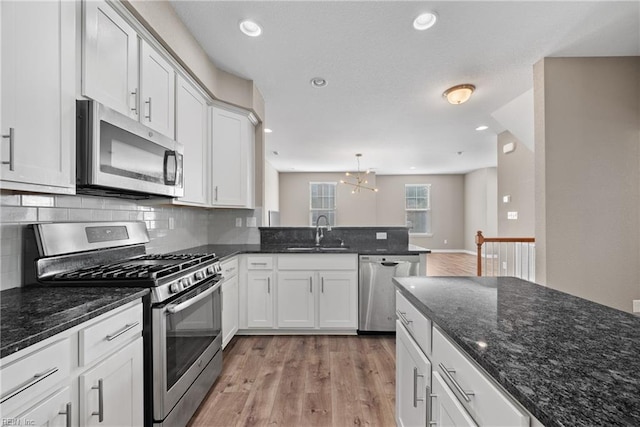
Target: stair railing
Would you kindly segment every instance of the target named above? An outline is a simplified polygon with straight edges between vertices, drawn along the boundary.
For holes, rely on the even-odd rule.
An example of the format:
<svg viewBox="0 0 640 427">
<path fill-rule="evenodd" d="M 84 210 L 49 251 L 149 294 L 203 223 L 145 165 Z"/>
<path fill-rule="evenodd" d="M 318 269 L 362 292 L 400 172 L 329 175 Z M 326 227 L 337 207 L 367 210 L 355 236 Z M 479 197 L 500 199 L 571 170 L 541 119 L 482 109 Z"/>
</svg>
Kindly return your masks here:
<svg viewBox="0 0 640 427">
<path fill-rule="evenodd" d="M 477 249 L 477 276 L 515 276 L 527 280 L 535 281 L 535 238 L 531 237 L 487 237 L 483 236 L 482 231 L 477 231 L 475 238 Z M 485 249 L 483 257 L 483 245 Z"/>
</svg>

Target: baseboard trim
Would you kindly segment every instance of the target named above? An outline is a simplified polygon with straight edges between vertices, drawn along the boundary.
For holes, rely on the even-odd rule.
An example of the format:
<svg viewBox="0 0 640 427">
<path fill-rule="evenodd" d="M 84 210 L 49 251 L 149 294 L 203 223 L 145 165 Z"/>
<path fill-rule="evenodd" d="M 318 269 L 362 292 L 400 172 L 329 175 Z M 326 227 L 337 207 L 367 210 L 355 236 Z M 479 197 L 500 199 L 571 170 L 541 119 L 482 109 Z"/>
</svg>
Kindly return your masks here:
<svg viewBox="0 0 640 427">
<path fill-rule="evenodd" d="M 469 251 L 467 251 L 460 249 L 430 249 L 431 251 L 431 253 L 465 253 Z"/>
</svg>

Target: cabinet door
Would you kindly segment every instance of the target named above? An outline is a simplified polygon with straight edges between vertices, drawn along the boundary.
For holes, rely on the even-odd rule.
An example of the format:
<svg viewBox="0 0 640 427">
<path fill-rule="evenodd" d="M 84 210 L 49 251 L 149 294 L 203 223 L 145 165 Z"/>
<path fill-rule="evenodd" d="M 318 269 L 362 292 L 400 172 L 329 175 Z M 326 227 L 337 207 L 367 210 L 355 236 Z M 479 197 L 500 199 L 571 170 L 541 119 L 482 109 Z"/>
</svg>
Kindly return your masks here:
<svg viewBox="0 0 640 427">
<path fill-rule="evenodd" d="M 8 189 L 65 193 L 73 193 L 75 184 L 75 3 L 66 1 L 1 1 L 0 5 L 1 23 L 1 106 L 0 131 L 2 135 L 1 148 L 3 188 Z"/>
<path fill-rule="evenodd" d="M 431 399 L 432 409 L 432 416 L 433 425 L 440 426 L 446 426 L 457 427 L 461 426 L 470 427 L 476 427 L 477 425 L 461 404 L 437 371 L 434 371 L 432 375 L 432 395 Z"/>
<path fill-rule="evenodd" d="M 396 419 L 398 426 L 403 427 L 426 426 L 429 401 L 430 386 L 431 364 L 400 322 L 396 320 L 396 332 L 397 336 L 396 345 Z"/>
<path fill-rule="evenodd" d="M 175 138 L 175 72 L 170 63 L 145 41 L 141 41 L 140 78 L 140 107 L 142 115 L 141 122 L 153 129 L 171 138 Z"/>
<path fill-rule="evenodd" d="M 248 327 L 274 327 L 273 316 L 273 292 L 274 290 L 272 276 L 272 272 L 250 271 L 247 277 L 247 315 Z"/>
<path fill-rule="evenodd" d="M 357 329 L 357 324 L 358 303 L 357 298 L 357 272 L 320 272 L 320 279 L 319 324 L 320 328 L 346 328 Z"/>
<path fill-rule="evenodd" d="M 239 283 L 238 276 L 236 275 L 230 278 L 226 278 L 222 285 L 222 343 L 223 349 L 229 343 L 238 330 L 239 324 Z"/>
<path fill-rule="evenodd" d="M 139 39 L 135 30 L 108 4 L 102 1 L 93 0 L 83 2 L 84 14 L 82 71 L 83 69 L 82 88 L 83 94 L 125 115 L 138 119 L 138 87 Z"/>
<path fill-rule="evenodd" d="M 142 338 L 141 336 L 108 358 L 80 376 L 80 426 L 139 426 L 143 424 L 143 375 L 142 370 L 143 358 Z"/>
<path fill-rule="evenodd" d="M 75 412 L 76 408 L 74 404 L 73 394 L 70 387 L 67 386 L 40 402 L 23 413 L 14 418 L 5 417 L 4 420 L 15 420 L 26 424 L 5 424 L 3 421 L 3 425 L 27 425 L 53 427 L 64 427 L 70 425 L 74 425 Z"/>
<path fill-rule="evenodd" d="M 277 322 L 279 327 L 286 328 L 311 328 L 315 326 L 315 288 L 315 272 L 279 272 L 277 284 L 277 307 L 278 317 Z"/>
<path fill-rule="evenodd" d="M 207 103 L 203 96 L 190 84 L 182 78 L 178 76 L 177 81 L 176 106 L 176 140 L 184 146 L 183 168 L 184 172 L 184 196 L 178 200 L 185 202 L 202 205 L 206 205 L 208 201 L 209 190 L 207 136 Z"/>
<path fill-rule="evenodd" d="M 243 115 L 216 107 L 212 107 L 212 181 L 213 185 L 212 204 L 216 206 L 226 206 L 245 207 L 247 203 L 247 185 L 248 175 L 247 160 L 248 118 Z"/>
</svg>

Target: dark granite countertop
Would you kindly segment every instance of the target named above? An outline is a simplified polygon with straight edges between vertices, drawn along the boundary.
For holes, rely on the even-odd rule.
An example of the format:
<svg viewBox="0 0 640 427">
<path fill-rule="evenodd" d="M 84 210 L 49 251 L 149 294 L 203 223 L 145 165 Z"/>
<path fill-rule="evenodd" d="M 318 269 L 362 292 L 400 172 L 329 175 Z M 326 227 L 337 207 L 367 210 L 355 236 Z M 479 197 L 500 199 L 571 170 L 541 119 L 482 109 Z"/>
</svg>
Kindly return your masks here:
<svg viewBox="0 0 640 427">
<path fill-rule="evenodd" d="M 27 286 L 7 290 L 0 292 L 0 357 L 3 358 L 47 338 L 148 294 L 149 290 L 141 288 L 55 287 Z"/>
<path fill-rule="evenodd" d="M 640 318 L 636 316 L 523 280 L 505 277 L 409 277 L 395 280 L 400 290 L 419 310 L 436 324 L 541 422 L 547 426 L 640 426 Z"/>
<path fill-rule="evenodd" d="M 288 251 L 287 248 L 294 247 L 298 247 L 313 246 L 313 244 L 303 245 L 296 243 L 297 244 L 273 245 L 249 244 L 213 244 L 200 246 L 178 251 L 175 253 L 214 253 L 222 260 L 225 258 L 244 253 L 258 254 L 279 253 L 287 254 L 294 253 L 310 253 L 314 254 L 323 253 L 346 253 L 368 255 L 417 255 L 423 253 L 428 253 L 432 252 L 428 249 L 413 245 L 409 245 L 405 248 L 398 248 L 388 249 L 384 248 L 360 247 L 348 246 L 346 250 L 328 250 L 304 252 Z"/>
</svg>

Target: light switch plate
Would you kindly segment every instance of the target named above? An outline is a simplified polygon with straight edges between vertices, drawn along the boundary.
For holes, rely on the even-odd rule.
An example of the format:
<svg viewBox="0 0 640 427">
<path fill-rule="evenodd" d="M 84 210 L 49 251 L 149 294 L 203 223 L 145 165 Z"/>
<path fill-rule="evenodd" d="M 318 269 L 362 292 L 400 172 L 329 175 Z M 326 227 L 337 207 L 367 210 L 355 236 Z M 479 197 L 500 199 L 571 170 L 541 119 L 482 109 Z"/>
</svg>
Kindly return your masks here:
<svg viewBox="0 0 640 427">
<path fill-rule="evenodd" d="M 636 313 L 640 313 L 640 300 L 633 300 L 633 312 Z"/>
<path fill-rule="evenodd" d="M 511 201 L 511 197 L 510 195 L 506 195 L 504 196 L 503 197 L 503 203 L 509 203 Z"/>
<path fill-rule="evenodd" d="M 235 221 L 235 226 L 238 227 L 242 227 L 242 218 L 236 218 Z"/>
<path fill-rule="evenodd" d="M 387 233 L 385 232 L 376 232 L 376 239 L 379 240 L 386 240 L 387 238 Z"/>
<path fill-rule="evenodd" d="M 517 220 L 518 218 L 518 212 L 516 211 L 509 211 L 507 217 L 510 220 Z"/>
</svg>

